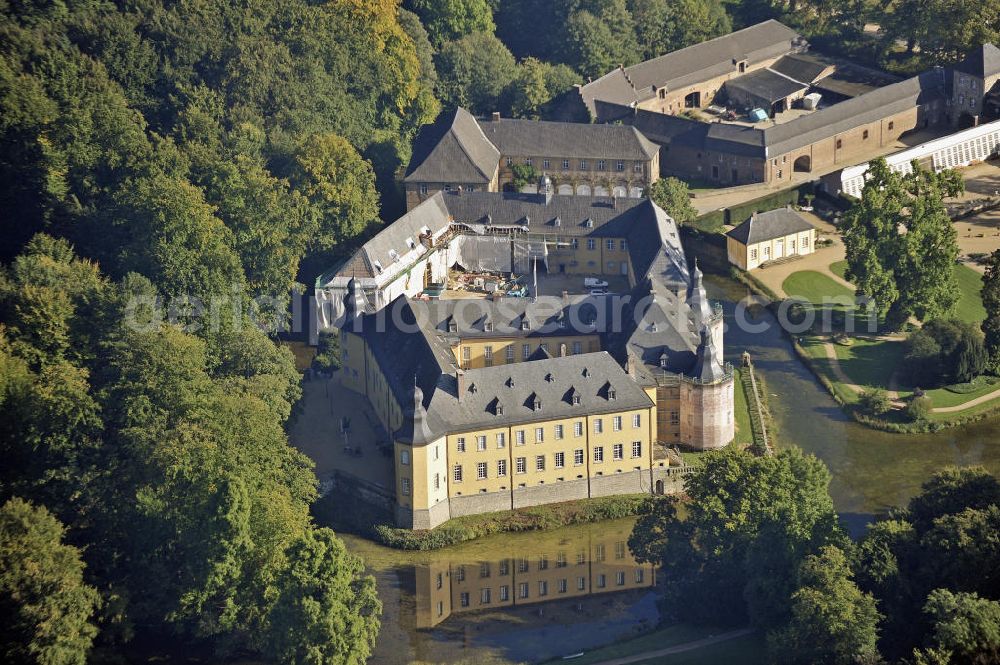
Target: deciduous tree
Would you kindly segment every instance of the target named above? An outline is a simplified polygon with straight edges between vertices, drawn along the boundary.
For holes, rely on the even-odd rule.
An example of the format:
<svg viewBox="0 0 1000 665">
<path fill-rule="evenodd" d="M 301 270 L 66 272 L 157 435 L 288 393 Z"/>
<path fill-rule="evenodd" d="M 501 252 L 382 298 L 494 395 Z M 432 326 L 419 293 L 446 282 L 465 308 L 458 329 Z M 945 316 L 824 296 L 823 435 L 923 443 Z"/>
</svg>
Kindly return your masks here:
<svg viewBox="0 0 1000 665">
<path fill-rule="evenodd" d="M 99 598 L 95 589 L 84 582 L 84 566 L 78 549 L 63 542 L 65 529 L 49 511 L 14 497 L 0 507 L 0 619 L 4 627 L 0 634 L 0 656 L 6 663 L 44 663 L 52 665 L 84 665 L 97 631 L 91 619 L 99 605 Z"/>
</svg>

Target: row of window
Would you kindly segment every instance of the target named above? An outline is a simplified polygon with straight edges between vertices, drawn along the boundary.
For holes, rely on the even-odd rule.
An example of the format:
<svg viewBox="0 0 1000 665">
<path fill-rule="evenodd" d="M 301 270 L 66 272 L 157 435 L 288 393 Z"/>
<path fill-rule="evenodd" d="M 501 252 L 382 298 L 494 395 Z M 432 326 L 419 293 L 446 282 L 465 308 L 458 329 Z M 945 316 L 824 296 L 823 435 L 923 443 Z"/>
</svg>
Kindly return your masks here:
<svg viewBox="0 0 1000 665">
<path fill-rule="evenodd" d="M 577 170 L 584 171 L 590 170 L 590 162 L 584 159 L 578 161 Z M 614 163 L 614 170 L 620 172 L 624 172 L 626 168 L 626 162 L 622 160 L 616 160 Z M 638 173 L 643 173 L 645 169 L 644 162 L 633 162 L 633 172 Z M 596 160 L 596 171 L 603 171 L 607 170 L 607 160 Z M 563 159 L 561 162 L 561 168 L 568 171 L 571 167 L 571 163 L 569 159 Z M 551 160 L 547 159 L 542 159 L 542 169 L 547 170 L 551 169 Z M 507 167 L 512 167 L 516 163 L 513 157 L 506 157 L 506 163 Z M 528 166 L 532 166 L 534 161 L 531 157 L 524 159 L 524 164 Z"/>
<path fill-rule="evenodd" d="M 476 480 L 486 480 L 489 476 L 489 462 L 476 462 Z M 514 459 L 515 473 L 520 474 L 527 473 L 528 465 L 528 457 L 521 456 Z M 552 454 L 553 460 L 553 468 L 560 469 L 566 467 L 566 453 L 561 451 Z M 618 443 L 611 446 L 612 460 L 623 460 L 625 451 L 624 444 Z M 496 477 L 502 478 L 508 475 L 507 459 L 496 460 Z M 546 471 L 547 455 L 539 454 L 534 457 L 534 471 Z M 605 460 L 605 446 L 594 446 L 593 451 L 593 461 L 598 464 Z M 573 453 L 573 466 L 583 466 L 585 458 L 584 449 L 575 449 Z M 464 466 L 456 463 L 453 467 L 453 478 L 456 483 L 462 482 L 464 475 Z M 631 456 L 633 459 L 642 457 L 642 441 L 634 441 L 631 445 Z M 403 477 L 404 488 L 408 487 L 409 480 Z"/>
<path fill-rule="evenodd" d="M 560 440 L 565 438 L 565 425 L 556 423 L 553 427 L 553 439 Z M 475 440 L 477 451 L 483 451 L 487 449 L 487 435 L 476 435 Z M 506 432 L 499 432 L 495 434 L 496 449 L 502 449 L 506 448 Z M 521 429 L 514 432 L 515 444 L 519 446 L 526 444 L 526 430 Z M 612 431 L 623 431 L 623 417 L 618 415 L 611 418 Z M 534 443 L 543 443 L 545 439 L 545 427 L 535 427 L 534 432 Z M 467 452 L 467 437 L 456 437 L 456 452 Z M 604 433 L 604 418 L 593 418 L 594 434 Z M 573 423 L 573 437 L 579 437 L 583 435 L 583 421 L 577 421 Z M 639 429 L 642 425 L 642 413 L 632 414 L 632 429 Z M 404 464 L 408 464 L 408 453 L 403 451 L 407 456 L 407 460 Z"/>
<path fill-rule="evenodd" d="M 789 241 L 788 250 L 787 255 L 792 255 L 796 253 L 796 242 L 794 239 Z M 771 254 L 771 246 L 768 244 L 763 246 L 763 256 L 765 260 L 770 258 Z M 804 250 L 808 249 L 809 243 L 808 236 L 804 236 L 801 240 L 801 249 Z M 758 251 L 755 247 L 750 250 L 750 259 L 755 261 L 758 257 Z M 778 239 L 776 243 L 783 245 L 785 239 Z M 784 249 L 783 248 L 781 254 L 785 254 Z"/>
<path fill-rule="evenodd" d="M 492 603 L 493 595 L 491 587 L 485 587 L 480 590 L 480 604 L 484 605 Z M 530 583 L 521 581 L 518 585 L 518 598 L 523 600 L 530 598 Z M 498 590 L 498 602 L 506 602 L 510 600 L 510 585 L 499 585 Z M 537 581 L 538 597 L 546 597 L 549 592 L 549 583 L 547 579 Z M 556 579 L 557 593 L 567 593 L 569 586 L 568 578 Z M 597 574 L 595 581 L 595 587 L 599 589 L 607 588 L 608 583 L 606 574 Z M 459 597 L 459 603 L 461 607 L 469 607 L 471 600 L 469 592 L 460 592 Z M 581 591 L 587 590 L 587 577 L 579 575 L 576 579 L 576 590 Z M 615 575 L 615 585 L 620 586 L 626 585 L 626 571 L 618 571 Z M 643 584 L 645 570 L 638 567 L 634 572 L 635 584 Z M 438 607 L 439 616 L 443 614 L 443 602 L 439 602 Z"/>
<path fill-rule="evenodd" d="M 604 543 L 597 543 L 594 550 L 594 562 L 599 563 L 606 561 L 606 547 Z M 504 577 L 510 574 L 510 559 L 503 559 L 498 562 L 498 577 Z M 624 559 L 627 553 L 625 541 L 615 541 L 615 558 L 619 560 Z M 482 562 L 479 567 L 479 578 L 483 579 L 491 577 L 492 569 L 490 562 Z M 564 568 L 568 566 L 568 561 L 566 551 L 559 551 L 556 558 L 555 568 Z M 516 560 L 518 573 L 528 573 L 530 569 L 530 563 L 528 559 L 523 557 Z M 454 576 L 456 582 L 464 582 L 466 578 L 466 565 L 460 565 L 455 568 Z M 537 571 L 543 571 L 549 568 L 549 558 L 544 555 L 537 560 Z M 576 565 L 583 565 L 587 564 L 587 554 L 586 550 L 580 550 L 576 556 Z M 437 589 L 442 588 L 443 582 L 442 574 L 438 572 L 437 581 Z"/>
<path fill-rule="evenodd" d="M 487 345 L 483 347 L 484 361 L 487 366 L 492 366 L 494 359 L 494 350 L 492 345 Z M 505 348 L 505 361 L 509 364 L 515 362 L 515 346 L 511 344 Z M 528 360 L 533 352 L 532 345 L 528 344 L 523 344 L 521 349 L 522 353 L 522 360 Z M 462 346 L 462 357 L 463 363 L 471 363 L 471 347 L 467 346 Z M 572 355 L 578 355 L 583 353 L 583 344 L 579 341 L 574 341 L 571 346 L 571 351 Z M 548 351 L 548 343 L 543 343 L 538 345 L 538 349 L 544 351 Z M 491 332 L 493 329 L 492 323 L 485 323 L 484 328 L 486 332 Z M 590 345 L 596 347 L 596 342 Z M 596 350 L 595 347 L 590 350 Z"/>
</svg>

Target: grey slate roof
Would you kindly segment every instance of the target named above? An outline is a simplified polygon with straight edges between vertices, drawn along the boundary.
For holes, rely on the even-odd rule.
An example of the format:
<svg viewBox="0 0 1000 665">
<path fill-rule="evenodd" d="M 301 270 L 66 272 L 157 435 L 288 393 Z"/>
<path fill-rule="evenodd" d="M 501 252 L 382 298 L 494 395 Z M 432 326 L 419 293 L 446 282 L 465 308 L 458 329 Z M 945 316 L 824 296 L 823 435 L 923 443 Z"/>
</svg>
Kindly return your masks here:
<svg viewBox="0 0 1000 665">
<path fill-rule="evenodd" d="M 733 71 L 738 62 L 746 60 L 750 65 L 791 52 L 801 38 L 799 34 L 775 20 L 769 20 L 735 32 L 672 52 L 625 68 L 616 69 L 580 88 L 579 95 L 593 117 L 599 117 L 596 101 L 603 101 L 626 106 L 655 96 L 654 87 L 671 90 L 702 82 Z"/>
<path fill-rule="evenodd" d="M 914 77 L 883 87 L 782 124 L 764 129 L 764 140 L 768 150 L 768 156 L 780 155 L 850 129 L 929 102 L 943 96 L 945 82 L 942 70 L 931 70 Z"/>
<path fill-rule="evenodd" d="M 458 108 L 453 111 L 442 113 L 435 122 L 422 128 L 414 143 L 412 157 L 403 181 L 420 182 L 452 182 L 489 184 L 499 165 L 500 154 L 496 147 L 486 139 L 474 117 L 464 109 Z"/>
<path fill-rule="evenodd" d="M 992 44 L 985 44 L 971 52 L 960 62 L 954 66 L 955 70 L 976 76 L 983 79 L 1000 73 L 1000 49 Z"/>
<path fill-rule="evenodd" d="M 499 150 L 502 155 L 519 156 L 542 156 L 614 160 L 619 159 L 646 161 L 653 158 L 658 153 L 658 147 L 632 127 L 620 125 L 606 125 L 557 122 L 502 118 L 498 120 L 480 120 L 479 124 L 484 134 Z"/>
<path fill-rule="evenodd" d="M 699 339 L 695 329 L 694 314 L 686 302 L 673 291 L 653 280 L 638 284 L 630 293 L 622 314 L 623 328 L 606 336 L 607 349 L 623 364 L 630 355 L 646 366 L 660 367 L 674 373 L 691 374 L 695 362 Z"/>
<path fill-rule="evenodd" d="M 768 68 L 794 80 L 805 83 L 814 83 L 822 73 L 828 69 L 830 65 L 808 54 L 802 53 L 797 53 L 781 57 Z"/>
<path fill-rule="evenodd" d="M 776 102 L 808 88 L 808 83 L 804 83 L 772 70 L 768 69 L 761 69 L 728 81 L 723 85 L 728 95 L 737 96 L 742 101 L 744 95 L 765 99 L 770 103 Z"/>
<path fill-rule="evenodd" d="M 461 396 L 444 391 L 436 393 L 430 404 L 429 412 L 437 415 L 447 422 L 449 431 L 457 431 L 595 414 L 652 407 L 653 403 L 643 389 L 631 379 L 617 362 L 606 351 L 564 357 L 536 360 L 465 371 L 465 389 Z M 571 389 L 580 396 L 580 404 L 573 405 Z M 539 399 L 542 406 L 538 410 L 532 409 L 532 401 Z M 503 412 L 497 416 L 496 408 L 498 401 Z M 608 393 L 609 383 L 614 392 L 613 400 Z"/>
<path fill-rule="evenodd" d="M 449 299 L 426 302 L 415 301 L 410 304 L 429 326 L 446 339 L 493 337 L 501 336 L 505 337 L 526 338 L 573 334 L 594 334 L 598 329 L 596 325 L 597 309 L 590 298 L 565 302 L 560 297 L 543 297 L 536 300 L 527 298 L 507 298 L 497 301 L 482 299 Z M 526 320 L 528 324 L 526 330 L 523 324 Z"/>
<path fill-rule="evenodd" d="M 781 208 L 775 210 L 759 213 L 751 217 L 726 234 L 746 245 L 752 244 L 785 236 L 815 228 L 795 211 L 787 208 Z"/>
</svg>

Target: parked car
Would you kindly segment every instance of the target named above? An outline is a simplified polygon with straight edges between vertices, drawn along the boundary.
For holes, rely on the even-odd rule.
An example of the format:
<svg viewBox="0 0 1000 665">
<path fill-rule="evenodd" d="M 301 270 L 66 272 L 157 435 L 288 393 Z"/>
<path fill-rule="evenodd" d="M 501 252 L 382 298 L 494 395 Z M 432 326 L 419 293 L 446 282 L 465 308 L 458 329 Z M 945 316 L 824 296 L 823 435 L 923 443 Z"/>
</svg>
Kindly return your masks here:
<svg viewBox="0 0 1000 665">
<path fill-rule="evenodd" d="M 598 278 L 588 277 L 584 279 L 584 284 L 585 288 L 605 288 L 609 286 L 608 282 Z"/>
<path fill-rule="evenodd" d="M 595 296 L 605 296 L 609 295 L 609 291 L 604 287 L 600 287 L 598 288 L 594 288 L 589 291 L 590 295 Z"/>
</svg>

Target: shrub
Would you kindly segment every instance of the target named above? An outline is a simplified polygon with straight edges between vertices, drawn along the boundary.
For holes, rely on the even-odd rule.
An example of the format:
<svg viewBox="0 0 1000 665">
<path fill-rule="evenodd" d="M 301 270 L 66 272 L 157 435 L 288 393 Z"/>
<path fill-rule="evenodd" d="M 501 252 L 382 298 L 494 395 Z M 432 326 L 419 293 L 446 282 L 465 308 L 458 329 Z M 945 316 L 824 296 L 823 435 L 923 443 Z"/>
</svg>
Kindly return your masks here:
<svg viewBox="0 0 1000 665">
<path fill-rule="evenodd" d="M 907 406 L 906 411 L 907 415 L 912 421 L 917 422 L 926 420 L 930 415 L 932 408 L 932 402 L 930 398 L 926 396 L 919 396 L 912 399 Z"/>
<path fill-rule="evenodd" d="M 977 325 L 957 320 L 933 320 L 909 335 L 904 363 L 912 383 L 937 387 L 948 384 L 966 383 L 987 370 L 989 362 L 983 335 Z"/>
<path fill-rule="evenodd" d="M 865 413 L 872 416 L 878 416 L 887 413 L 891 408 L 891 402 L 885 390 L 881 388 L 874 388 L 863 391 L 860 395 L 858 402 L 859 408 Z"/>
<path fill-rule="evenodd" d="M 319 333 L 317 352 L 312 365 L 317 369 L 324 371 L 334 371 L 341 368 L 339 334 L 336 332 L 327 331 Z"/>
</svg>

